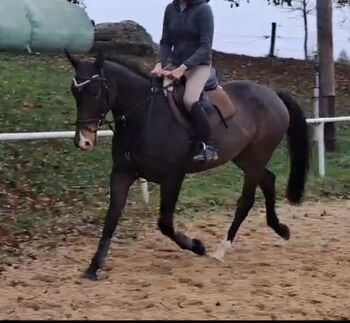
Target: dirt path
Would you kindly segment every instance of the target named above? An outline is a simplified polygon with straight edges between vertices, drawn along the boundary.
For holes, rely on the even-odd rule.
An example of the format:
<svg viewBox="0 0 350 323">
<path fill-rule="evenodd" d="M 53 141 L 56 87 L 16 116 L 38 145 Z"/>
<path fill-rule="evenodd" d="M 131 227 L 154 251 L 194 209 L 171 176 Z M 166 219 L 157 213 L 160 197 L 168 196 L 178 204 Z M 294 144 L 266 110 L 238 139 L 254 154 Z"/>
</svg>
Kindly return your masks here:
<svg viewBox="0 0 350 323">
<path fill-rule="evenodd" d="M 307 203 L 299 208 L 283 205 L 279 209 L 281 221 L 290 226 L 292 237 L 289 242 L 282 241 L 266 226 L 263 210 L 256 208 L 241 230 L 233 248 L 226 256 L 224 264 L 209 258 L 201 258 L 180 250 L 155 229 L 155 221 L 134 240 L 114 242 L 106 264 L 106 270 L 98 282 L 81 281 L 80 276 L 95 249 L 97 237 L 72 236 L 50 251 L 36 251 L 36 259 L 28 258 L 0 271 L 0 319 L 208 319 L 350 319 L 350 201 L 336 201 L 327 203 Z M 187 233 L 202 238 L 210 251 L 217 245 L 231 219 L 224 214 L 201 216 L 196 223 L 181 222 Z"/>
</svg>

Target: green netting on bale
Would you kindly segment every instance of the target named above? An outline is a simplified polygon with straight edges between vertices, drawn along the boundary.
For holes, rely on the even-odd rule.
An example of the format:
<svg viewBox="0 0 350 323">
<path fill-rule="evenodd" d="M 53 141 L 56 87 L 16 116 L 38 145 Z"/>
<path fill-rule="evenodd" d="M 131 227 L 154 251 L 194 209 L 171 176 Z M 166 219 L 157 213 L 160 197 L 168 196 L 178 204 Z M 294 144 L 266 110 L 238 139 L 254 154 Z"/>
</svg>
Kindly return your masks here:
<svg viewBox="0 0 350 323">
<path fill-rule="evenodd" d="M 0 0 L 0 49 L 7 50 L 12 51 L 10 50 L 18 51 L 25 50 L 30 42 L 31 36 L 31 26 L 27 16 L 27 13 L 25 9 L 25 5 L 23 1 L 15 0 Z"/>
<path fill-rule="evenodd" d="M 47 51 L 56 50 L 67 48 L 72 51 L 77 52 L 87 52 L 91 47 L 93 42 L 94 30 L 91 21 L 84 10 L 75 5 L 71 4 L 64 0 L 25 0 L 29 18 L 32 26 L 31 50 L 43 50 Z"/>
<path fill-rule="evenodd" d="M 73 52 L 88 52 L 93 45 L 94 35 L 94 28 L 85 10 L 64 0 L 0 0 L 0 50 L 22 50 L 28 48 L 33 51 L 61 51 L 66 48 Z"/>
</svg>

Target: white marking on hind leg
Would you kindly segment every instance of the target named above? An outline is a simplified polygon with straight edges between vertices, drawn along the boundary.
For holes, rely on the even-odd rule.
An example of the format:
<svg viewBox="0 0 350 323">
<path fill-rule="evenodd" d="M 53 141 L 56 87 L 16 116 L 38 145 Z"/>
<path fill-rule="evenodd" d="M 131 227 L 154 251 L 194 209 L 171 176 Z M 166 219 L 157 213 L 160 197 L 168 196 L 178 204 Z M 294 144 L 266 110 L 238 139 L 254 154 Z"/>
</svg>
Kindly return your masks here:
<svg viewBox="0 0 350 323">
<path fill-rule="evenodd" d="M 231 247 L 232 243 L 228 240 L 227 241 L 227 237 L 225 237 L 218 246 L 217 250 L 215 252 L 210 254 L 211 257 L 216 259 L 221 262 L 223 261 L 225 254 L 227 251 L 227 250 L 231 249 Z"/>
<path fill-rule="evenodd" d="M 146 206 L 147 205 L 149 204 L 149 197 L 148 184 L 147 180 L 146 180 L 142 178 L 138 181 L 140 181 L 141 185 L 143 200 Z"/>
</svg>

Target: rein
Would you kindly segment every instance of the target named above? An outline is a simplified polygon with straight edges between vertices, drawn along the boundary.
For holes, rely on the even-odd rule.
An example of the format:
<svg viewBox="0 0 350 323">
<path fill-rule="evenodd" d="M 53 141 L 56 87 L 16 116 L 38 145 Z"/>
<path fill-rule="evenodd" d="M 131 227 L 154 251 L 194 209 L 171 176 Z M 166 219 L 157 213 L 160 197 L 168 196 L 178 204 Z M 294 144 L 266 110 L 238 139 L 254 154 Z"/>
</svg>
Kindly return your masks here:
<svg viewBox="0 0 350 323">
<path fill-rule="evenodd" d="M 174 85 L 176 81 L 172 81 L 171 83 L 164 87 L 163 86 L 159 87 L 158 87 L 155 85 L 156 81 L 153 77 L 152 81 L 151 94 L 143 101 L 134 108 L 125 113 L 119 117 L 114 121 L 116 123 L 121 121 L 124 122 L 126 121 L 126 117 L 130 115 L 136 111 L 146 103 L 151 100 L 153 94 L 157 94 L 165 90 Z"/>
<path fill-rule="evenodd" d="M 101 89 L 98 95 L 101 97 L 103 111 L 100 114 L 98 118 L 81 119 L 77 119 L 74 124 L 76 126 L 85 124 L 90 123 L 98 123 L 98 129 L 101 129 L 103 125 L 107 124 L 110 129 L 115 135 L 116 131 L 116 127 L 118 123 L 125 124 L 126 118 L 146 104 L 151 100 L 153 94 L 157 94 L 173 86 L 177 81 L 175 80 L 166 86 L 157 87 L 156 85 L 157 79 L 152 78 L 151 94 L 137 106 L 113 120 L 110 121 L 106 120 L 106 115 L 111 109 L 108 93 L 109 88 L 107 84 L 105 76 L 98 75 L 96 74 L 89 78 L 78 77 L 86 80 L 80 83 L 79 84 L 75 76 L 73 79 L 73 86 L 78 89 L 81 89 L 95 80 L 100 81 L 101 83 Z M 111 124 L 115 124 L 114 129 Z M 103 109 L 104 107 L 107 109 Z"/>
</svg>

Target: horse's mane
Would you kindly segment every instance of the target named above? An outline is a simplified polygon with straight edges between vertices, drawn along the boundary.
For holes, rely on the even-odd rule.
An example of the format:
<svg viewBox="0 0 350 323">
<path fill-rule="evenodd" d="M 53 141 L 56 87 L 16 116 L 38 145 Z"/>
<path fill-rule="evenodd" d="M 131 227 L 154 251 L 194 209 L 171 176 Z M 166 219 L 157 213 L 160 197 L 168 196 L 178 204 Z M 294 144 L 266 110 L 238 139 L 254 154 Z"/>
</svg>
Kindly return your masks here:
<svg viewBox="0 0 350 323">
<path fill-rule="evenodd" d="M 151 75 L 144 70 L 144 69 L 139 62 L 134 59 L 125 57 L 117 56 L 113 56 L 108 58 L 108 61 L 112 63 L 116 63 L 124 67 L 147 80 L 151 80 Z"/>
</svg>

